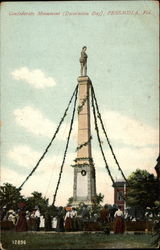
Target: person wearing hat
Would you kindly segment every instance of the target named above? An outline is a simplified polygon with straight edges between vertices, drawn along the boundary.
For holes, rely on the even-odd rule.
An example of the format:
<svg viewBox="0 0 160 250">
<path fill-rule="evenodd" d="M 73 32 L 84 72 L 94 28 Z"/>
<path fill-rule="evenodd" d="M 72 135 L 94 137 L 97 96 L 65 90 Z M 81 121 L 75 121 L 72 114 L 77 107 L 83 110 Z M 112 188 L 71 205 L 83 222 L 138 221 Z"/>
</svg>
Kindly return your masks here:
<svg viewBox="0 0 160 250">
<path fill-rule="evenodd" d="M 16 222 L 16 215 L 14 211 L 15 210 L 9 210 L 8 221 L 11 221 L 15 226 Z"/>
</svg>

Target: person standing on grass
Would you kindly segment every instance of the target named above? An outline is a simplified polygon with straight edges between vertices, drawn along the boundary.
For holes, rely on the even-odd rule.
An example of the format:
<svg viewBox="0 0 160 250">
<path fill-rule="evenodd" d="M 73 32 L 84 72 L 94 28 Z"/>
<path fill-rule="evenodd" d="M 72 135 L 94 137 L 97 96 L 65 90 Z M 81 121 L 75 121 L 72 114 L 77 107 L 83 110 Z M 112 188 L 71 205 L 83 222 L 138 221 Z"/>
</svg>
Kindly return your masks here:
<svg viewBox="0 0 160 250">
<path fill-rule="evenodd" d="M 117 234 L 123 234 L 125 230 L 124 216 L 123 211 L 122 211 L 120 206 L 118 206 L 118 210 L 115 212 L 114 217 L 114 233 Z"/>
<path fill-rule="evenodd" d="M 104 208 L 100 210 L 100 221 L 102 226 L 105 233 L 108 234 L 110 233 L 109 220 L 109 212 L 108 205 L 106 205 L 103 207 Z"/>
<path fill-rule="evenodd" d="M 73 227 L 73 231 L 77 231 L 78 229 L 78 224 L 77 213 L 76 208 L 73 207 L 72 210 L 72 217 Z"/>
<path fill-rule="evenodd" d="M 35 214 L 35 223 L 36 229 L 35 227 L 36 231 L 39 231 L 40 221 L 40 211 L 37 205 L 35 208 L 36 209 Z"/>
<path fill-rule="evenodd" d="M 47 208 L 45 212 L 44 226 L 45 231 L 51 231 L 52 229 L 52 223 L 50 214 Z"/>
<path fill-rule="evenodd" d="M 16 232 L 21 232 L 28 231 L 28 227 L 26 217 L 26 213 L 24 208 L 20 208 L 18 215 L 18 220 L 16 226 Z"/>
<path fill-rule="evenodd" d="M 109 214 L 108 205 L 106 205 L 103 207 L 104 208 L 100 210 L 100 221 L 103 223 L 101 224 L 105 224 L 109 222 Z"/>
<path fill-rule="evenodd" d="M 64 232 L 65 231 L 64 228 L 64 209 L 61 205 L 58 209 L 57 219 L 57 223 L 56 230 L 58 232 Z"/>
<path fill-rule="evenodd" d="M 68 231 L 73 231 L 73 217 L 72 208 L 69 209 L 71 210 L 67 211 L 67 212 L 64 219 L 65 223 L 65 231 L 70 232 Z"/>
<path fill-rule="evenodd" d="M 29 230 L 34 231 L 35 231 L 35 226 L 36 222 L 35 215 L 35 209 L 31 212 L 30 217 L 28 222 L 29 224 Z"/>
</svg>

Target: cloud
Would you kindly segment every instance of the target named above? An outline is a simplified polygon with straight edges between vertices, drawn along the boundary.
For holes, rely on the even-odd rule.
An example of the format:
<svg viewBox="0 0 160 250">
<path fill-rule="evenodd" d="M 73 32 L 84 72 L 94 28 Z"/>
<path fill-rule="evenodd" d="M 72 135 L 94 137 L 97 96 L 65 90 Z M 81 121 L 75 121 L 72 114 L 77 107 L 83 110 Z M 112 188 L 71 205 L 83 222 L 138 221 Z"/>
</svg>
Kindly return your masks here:
<svg viewBox="0 0 160 250">
<path fill-rule="evenodd" d="M 20 145 L 16 146 L 11 150 L 8 153 L 8 157 L 18 165 L 18 166 L 30 168 L 32 166 L 37 162 L 41 155 L 40 154 L 40 153 L 34 150 L 30 147 L 26 145 Z"/>
<path fill-rule="evenodd" d="M 7 155 L 12 161 L 12 162 L 16 163 L 16 165 L 23 167 L 24 169 L 28 168 L 27 169 L 33 170 L 32 169 L 38 161 L 42 155 L 43 152 L 41 152 L 34 150 L 29 146 L 27 145 L 20 144 L 16 146 L 15 146 L 10 150 L 9 151 Z M 63 152 L 59 150 L 51 156 L 47 156 L 49 155 L 47 153 L 44 158 L 41 162 L 40 172 L 42 173 L 54 165 L 60 165 L 62 161 L 63 156 Z M 68 162 L 66 163 L 71 165 L 73 160 L 75 159 L 75 153 L 68 153 L 66 159 Z"/>
<path fill-rule="evenodd" d="M 106 111 L 108 112 L 103 112 L 102 116 L 108 136 L 111 141 L 116 141 L 119 143 L 125 144 L 131 146 L 145 147 L 148 145 L 154 145 L 158 144 L 158 130 L 155 129 L 146 124 L 134 119 L 114 111 Z M 40 136 L 46 136 L 51 138 L 57 127 L 59 123 L 59 120 L 56 124 L 52 121 L 47 118 L 39 109 L 28 106 L 24 106 L 23 108 L 14 110 L 14 114 L 17 125 L 18 125 L 24 128 L 29 132 L 35 135 Z M 66 140 L 67 135 L 69 130 L 70 124 L 69 122 L 63 122 L 61 126 L 60 130 L 57 136 L 58 139 L 63 141 Z M 78 122 L 79 121 L 75 120 L 73 126 L 71 138 L 75 141 L 77 140 Z M 93 117 L 92 116 L 91 124 L 92 130 L 92 134 L 95 134 Z M 102 138 L 105 142 L 103 133 Z M 102 132 L 102 129 L 99 130 Z"/>
<path fill-rule="evenodd" d="M 17 69 L 12 72 L 11 73 L 12 77 L 17 80 L 23 80 L 29 84 L 33 87 L 38 89 L 42 89 L 48 87 L 52 87 L 56 85 L 56 84 L 55 80 L 51 77 L 46 77 L 44 73 L 39 69 L 37 69 L 31 70 L 26 67 L 22 67 L 18 69 Z"/>
<path fill-rule="evenodd" d="M 158 144 L 158 130 L 155 129 L 151 127 L 144 123 L 134 119 L 127 116 L 125 116 L 120 113 L 113 111 L 106 111 L 108 112 L 103 112 L 102 116 L 103 122 L 104 120 L 106 130 L 108 133 L 108 137 L 111 139 L 116 140 L 120 142 L 128 145 L 137 146 L 142 146 Z"/>
<path fill-rule="evenodd" d="M 134 171 L 138 168 L 139 169 L 145 169 L 149 172 L 155 174 L 155 170 L 154 167 L 156 164 L 156 160 L 158 156 L 158 147 L 151 147 L 133 148 L 124 147 L 120 148 L 115 148 L 114 152 L 119 163 L 123 171 L 126 178 Z M 116 178 L 122 178 L 120 171 L 119 171 L 114 159 L 112 155 L 110 150 L 106 149 L 108 150 L 104 150 L 107 162 L 109 166 L 111 172 L 115 180 Z M 96 149 L 97 150 L 93 150 L 93 156 L 97 170 L 101 171 L 101 172 L 105 171 L 107 176 L 108 174 L 106 168 L 105 170 L 105 165 L 102 157 L 100 151 Z"/>
<path fill-rule="evenodd" d="M 26 106 L 23 108 L 14 110 L 15 119 L 17 124 L 22 127 L 24 127 L 27 131 L 39 136 L 51 136 L 55 130 L 55 125 L 53 122 L 46 118 L 44 116 L 40 111 L 39 109 L 34 108 L 30 106 Z"/>
<path fill-rule="evenodd" d="M 46 156 L 40 164 L 38 168 L 28 180 L 25 184 L 22 190 L 22 194 L 26 196 L 30 196 L 33 191 L 43 192 L 41 193 L 49 198 L 51 203 L 53 199 L 53 194 L 55 190 L 57 183 L 62 162 L 62 158 L 61 151 L 59 154 L 55 154 L 51 156 Z M 19 187 L 27 176 L 31 171 L 38 160 L 40 155 L 40 152 L 34 150 L 27 145 L 18 145 L 8 152 L 8 157 L 11 158 L 13 163 L 18 165 L 22 168 L 27 169 L 28 174 L 17 173 L 18 171 L 6 167 L 2 166 L 2 176 L 1 180 L 3 183 L 7 182 L 11 183 L 17 187 Z M 75 157 L 75 153 L 68 153 L 66 159 L 62 175 L 60 186 L 58 191 L 57 200 L 57 204 L 66 205 L 68 198 L 72 196 L 73 188 L 72 190 L 73 184 L 73 169 L 71 166 Z"/>
<path fill-rule="evenodd" d="M 24 177 L 20 172 L 19 174 L 16 170 L 5 167 L 7 166 L 2 166 L 1 169 L 1 184 L 4 183 L 11 183 L 11 184 L 16 186 L 17 188 L 20 184 L 22 183 L 20 183 L 23 177 Z"/>
<path fill-rule="evenodd" d="M 52 121 L 45 117 L 39 109 L 31 107 L 32 106 L 26 106 L 20 109 L 15 109 L 13 113 L 14 113 L 16 124 L 26 129 L 26 131 L 31 133 L 37 136 L 45 136 L 51 138 L 55 132 L 58 126 L 59 122 L 56 124 Z M 57 138 L 62 141 L 65 141 L 68 135 L 70 124 L 68 123 L 63 122 L 58 133 L 56 137 Z M 73 129 L 72 132 L 71 137 L 74 141 L 77 140 L 77 121 L 74 121 Z"/>
</svg>

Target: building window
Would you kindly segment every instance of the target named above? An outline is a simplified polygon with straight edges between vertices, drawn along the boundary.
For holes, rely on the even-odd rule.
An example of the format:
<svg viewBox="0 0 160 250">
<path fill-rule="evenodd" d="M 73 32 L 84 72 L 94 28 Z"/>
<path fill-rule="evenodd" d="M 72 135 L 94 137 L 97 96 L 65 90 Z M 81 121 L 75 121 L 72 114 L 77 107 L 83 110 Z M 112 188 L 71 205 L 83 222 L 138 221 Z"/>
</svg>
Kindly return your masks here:
<svg viewBox="0 0 160 250">
<path fill-rule="evenodd" d="M 121 191 L 117 192 L 117 201 L 123 201 L 123 193 L 124 192 Z"/>
</svg>

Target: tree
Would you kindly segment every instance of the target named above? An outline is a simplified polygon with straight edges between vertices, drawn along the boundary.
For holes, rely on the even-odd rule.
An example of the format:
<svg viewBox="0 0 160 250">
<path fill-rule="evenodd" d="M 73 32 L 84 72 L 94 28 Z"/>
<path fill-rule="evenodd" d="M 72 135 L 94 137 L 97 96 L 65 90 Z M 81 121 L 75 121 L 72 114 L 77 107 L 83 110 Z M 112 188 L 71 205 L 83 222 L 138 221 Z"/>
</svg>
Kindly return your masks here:
<svg viewBox="0 0 160 250">
<path fill-rule="evenodd" d="M 100 205 L 101 202 L 103 202 L 104 196 L 103 194 L 99 193 L 99 195 L 98 193 L 94 199 L 94 203 L 97 205 Z"/>
<path fill-rule="evenodd" d="M 18 206 L 18 203 L 23 201 L 25 200 L 23 196 L 20 194 L 20 190 L 16 188 L 16 187 L 9 183 L 5 183 L 4 185 L 0 187 L 0 199 L 1 207 L 6 207 L 6 210 L 13 209 L 13 210 L 17 210 Z"/>
<path fill-rule="evenodd" d="M 153 174 L 151 174 L 145 170 L 142 170 L 138 169 L 130 175 L 128 179 L 129 185 L 129 186 L 127 190 L 127 198 L 126 196 L 127 205 L 131 206 L 132 207 L 138 207 L 143 209 L 144 211 L 146 208 L 147 207 L 151 207 L 151 208 L 155 206 L 154 202 L 157 200 L 158 181 L 157 180 Z"/>
<path fill-rule="evenodd" d="M 99 213 L 99 212 L 101 208 L 101 204 L 99 203 L 102 203 L 104 198 L 104 195 L 101 193 L 99 193 L 99 195 L 98 193 L 92 201 L 93 201 L 93 206 L 92 207 L 93 213 Z"/>
<path fill-rule="evenodd" d="M 102 201 L 103 203 L 104 195 L 100 193 L 94 197 L 93 201 L 94 205 L 95 205 L 99 206 Z M 68 200 L 68 201 L 67 205 L 71 205 L 73 201 L 73 197 L 70 197 Z"/>
<path fill-rule="evenodd" d="M 36 191 L 35 190 L 32 194 L 32 196 L 27 198 L 26 201 L 26 209 L 30 211 L 33 211 L 31 210 L 35 209 L 36 206 L 38 206 L 42 214 L 44 214 L 48 206 L 48 199 L 47 199 L 44 197 L 42 197 L 42 193 L 40 193 Z"/>
<path fill-rule="evenodd" d="M 68 202 L 67 205 L 71 205 L 73 201 L 73 197 L 69 197 L 71 198 L 68 198 Z"/>
</svg>

